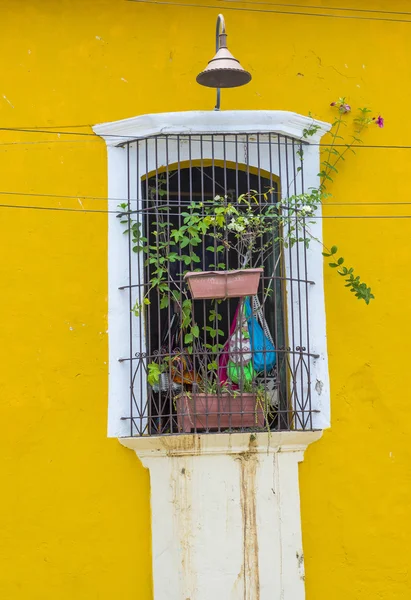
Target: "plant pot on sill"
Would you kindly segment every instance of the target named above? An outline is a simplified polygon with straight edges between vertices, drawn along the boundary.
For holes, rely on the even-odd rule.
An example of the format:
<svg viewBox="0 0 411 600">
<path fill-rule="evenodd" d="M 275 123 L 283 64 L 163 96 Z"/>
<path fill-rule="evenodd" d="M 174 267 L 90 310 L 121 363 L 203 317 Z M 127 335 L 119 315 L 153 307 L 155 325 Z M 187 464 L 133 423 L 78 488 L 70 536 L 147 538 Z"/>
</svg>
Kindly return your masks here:
<svg viewBox="0 0 411 600">
<path fill-rule="evenodd" d="M 244 269 L 229 271 L 218 271 L 190 272 L 185 274 L 184 278 L 188 284 L 193 299 L 215 299 L 237 297 L 252 296 L 257 294 L 260 278 L 264 268 L 254 268 L 252 269 Z"/>
<path fill-rule="evenodd" d="M 252 393 L 240 393 L 235 396 L 226 393 L 221 395 L 196 393 L 191 395 L 182 394 L 176 399 L 177 419 L 179 432 L 189 433 L 193 430 L 226 429 L 263 428 L 265 423 L 263 407 L 257 403 L 256 394 Z"/>
</svg>

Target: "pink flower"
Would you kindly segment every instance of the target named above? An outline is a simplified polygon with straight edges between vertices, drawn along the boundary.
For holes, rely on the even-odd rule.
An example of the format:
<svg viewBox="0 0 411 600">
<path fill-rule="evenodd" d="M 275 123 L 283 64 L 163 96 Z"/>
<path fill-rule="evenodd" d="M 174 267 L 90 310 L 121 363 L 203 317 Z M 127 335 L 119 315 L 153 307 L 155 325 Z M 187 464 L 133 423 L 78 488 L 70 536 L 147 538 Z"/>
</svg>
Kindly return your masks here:
<svg viewBox="0 0 411 600">
<path fill-rule="evenodd" d="M 347 104 L 341 104 L 339 107 L 340 112 L 343 114 L 345 114 L 351 111 L 351 106 Z"/>
<path fill-rule="evenodd" d="M 345 103 L 343 99 L 339 99 L 338 101 L 335 101 L 330 104 L 331 107 L 338 107 L 340 113 L 345 114 L 350 112 L 351 110 L 351 106 L 346 103 Z"/>
<path fill-rule="evenodd" d="M 383 128 L 384 126 L 384 119 L 380 114 L 377 119 L 374 120 L 379 128 Z"/>
</svg>

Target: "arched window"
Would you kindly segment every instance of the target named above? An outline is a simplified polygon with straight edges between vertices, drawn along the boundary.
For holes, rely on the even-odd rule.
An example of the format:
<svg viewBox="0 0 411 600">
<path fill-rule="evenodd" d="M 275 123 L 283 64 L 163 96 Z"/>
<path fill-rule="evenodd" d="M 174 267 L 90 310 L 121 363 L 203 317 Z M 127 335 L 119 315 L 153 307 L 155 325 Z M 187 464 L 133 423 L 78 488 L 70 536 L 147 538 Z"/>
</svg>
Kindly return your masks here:
<svg viewBox="0 0 411 600">
<path fill-rule="evenodd" d="M 192 431 L 204 433 L 261 429 L 290 430 L 318 429 L 329 425 L 329 407 L 321 248 L 307 245 L 308 238 L 321 238 L 321 223 L 317 221 L 300 231 L 295 245 L 283 244 L 284 228 L 293 226 L 293 204 L 280 201 L 302 193 L 317 183 L 318 147 L 301 139 L 303 131 L 313 120 L 289 113 L 245 112 L 241 113 L 185 113 L 144 117 L 94 128 L 109 144 L 109 195 L 123 205 L 122 225 L 115 217 L 110 221 L 109 246 L 109 287 L 110 398 L 109 434 L 117 436 L 166 435 Z M 211 231 L 183 254 L 172 233 L 184 227 L 186 215 L 219 197 L 223 207 L 229 204 L 242 211 L 238 198 L 254 189 L 252 214 L 265 218 L 267 209 L 281 211 L 287 216 L 280 228 L 260 236 L 258 245 L 247 258 L 233 250 L 229 230 L 221 249 Z M 257 292 L 249 296 L 247 308 L 243 297 L 193 300 L 184 277 L 186 271 L 237 270 L 246 267 L 263 267 Z M 220 385 L 225 356 L 231 360 L 229 340 L 235 336 L 245 345 L 238 352 L 243 357 L 249 348 L 254 366 L 257 350 L 262 361 L 248 386 L 242 361 L 240 381 L 233 370 L 229 391 Z M 167 242 L 167 252 L 177 259 L 165 263 L 166 290 L 153 286 L 156 249 L 160 239 Z M 134 226 L 152 249 L 152 260 L 142 248 L 133 247 L 132 236 L 123 234 Z M 240 334 L 240 316 L 245 310 L 251 342 L 250 348 Z M 159 367 L 161 375 L 155 382 L 148 380 L 153 364 Z M 202 373 L 215 373 L 204 390 Z M 184 309 L 190 311 L 190 328 L 184 327 Z M 257 328 L 263 332 L 263 346 L 257 344 Z M 262 390 L 266 407 L 262 414 L 259 405 Z M 309 140 L 315 144 L 327 127 L 321 124 L 324 130 Z M 254 393 L 253 409 L 245 400 Z M 189 334 L 194 325 L 195 337 Z"/>
</svg>

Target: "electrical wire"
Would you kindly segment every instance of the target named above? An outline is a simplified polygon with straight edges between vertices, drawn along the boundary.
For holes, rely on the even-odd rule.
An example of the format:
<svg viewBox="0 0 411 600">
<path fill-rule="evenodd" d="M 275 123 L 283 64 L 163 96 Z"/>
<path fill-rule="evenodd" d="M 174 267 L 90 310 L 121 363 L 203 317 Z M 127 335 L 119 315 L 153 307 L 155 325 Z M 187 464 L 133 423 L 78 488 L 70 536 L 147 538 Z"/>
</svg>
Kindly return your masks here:
<svg viewBox="0 0 411 600">
<path fill-rule="evenodd" d="M 87 136 L 95 138 L 96 143 L 102 141 L 97 134 L 92 133 L 53 131 L 48 131 L 17 128 L 9 128 L 1 127 L 0 131 L 9 131 L 25 133 L 41 133 L 49 135 L 53 134 L 79 136 Z M 114 134 L 106 134 L 104 137 L 128 140 L 128 142 L 142 142 L 159 137 L 166 137 L 170 139 L 184 138 L 184 134 L 163 134 L 153 135 L 146 138 L 135 138 L 131 136 L 118 135 Z M 349 148 L 358 149 L 393 149 L 398 150 L 407 149 L 411 149 L 411 145 L 391 144 L 386 145 L 382 144 L 375 145 L 369 144 L 352 144 Z M 308 142 L 304 139 L 294 139 L 294 143 L 302 143 L 308 146 L 317 146 L 322 148 L 337 147 L 346 148 L 348 144 L 344 143 L 336 144 L 338 143 L 331 144 Z M 38 143 L 56 143 L 63 140 L 47 140 L 45 141 L 38 141 Z M 264 144 L 265 142 L 249 140 L 248 144 Z M 214 135 L 218 137 L 218 133 L 202 134 L 205 137 Z M 226 140 L 225 144 L 238 143 L 235 141 Z M 278 145 L 287 145 L 287 142 L 278 141 Z M 194 139 L 190 136 L 192 141 L 196 141 L 201 142 L 200 138 Z M 204 144 L 210 143 L 208 139 L 203 139 Z M 15 142 L 15 144 L 25 144 L 29 142 Z M 261 136 L 265 134 L 260 132 Z M 243 134 L 247 136 L 252 134 Z M 218 143 L 217 139 L 214 143 Z"/>
<path fill-rule="evenodd" d="M 133 198 L 114 198 L 97 196 L 75 195 L 66 195 L 46 193 L 23 192 L 11 191 L 0 191 L 0 195 L 8 196 L 31 197 L 42 197 L 52 199 L 59 199 L 92 201 L 117 202 L 133 202 L 146 203 L 153 202 L 153 199 L 141 198 L 137 199 Z M 330 202 L 322 204 L 323 208 L 327 208 L 333 206 L 407 206 L 411 205 L 411 201 L 406 201 L 404 202 Z M 168 201 L 171 204 L 176 201 Z M 114 212 L 118 213 L 118 211 L 112 211 Z"/>
<path fill-rule="evenodd" d="M 307 16 L 340 19 L 349 19 L 371 21 L 390 22 L 411 23 L 411 20 L 390 18 L 386 17 L 379 18 L 375 17 L 370 17 L 351 15 L 338 15 L 319 13 L 300 12 L 290 11 L 283 11 L 272 9 L 257 9 L 237 7 L 232 7 L 224 6 L 224 10 L 228 10 L 241 12 L 258 13 L 270 13 L 288 15 Z M 170 2 L 159 0 L 126 0 L 126 1 L 145 4 L 187 7 L 190 8 L 204 8 L 221 10 L 223 6 L 191 4 L 180 2 Z"/>
<path fill-rule="evenodd" d="M 39 125 L 29 126 L 20 126 L 19 129 L 23 128 L 24 129 L 50 129 L 59 128 L 61 129 L 73 127 L 71 128 L 89 128 L 93 127 L 93 124 L 66 124 L 64 125 L 51 125 L 49 126 L 45 125 L 37 126 Z"/>
<path fill-rule="evenodd" d="M 35 210 L 59 212 L 89 213 L 110 214 L 120 215 L 119 210 L 87 209 L 83 208 L 79 209 L 64 207 L 48 207 L 32 205 L 24 205 L 0 204 L 0 208 L 18 209 L 27 210 Z M 411 219 L 411 215 L 323 215 L 321 216 L 312 216 L 306 217 L 312 220 L 335 219 Z M 136 214 L 137 211 L 124 212 L 124 217 L 130 214 Z"/>
<path fill-rule="evenodd" d="M 20 209 L 29 210 L 55 211 L 62 212 L 90 213 L 119 214 L 119 211 L 109 210 L 87 209 L 78 209 L 62 207 L 50 207 L 23 205 L 0 204 L 0 208 Z"/>
<path fill-rule="evenodd" d="M 287 7 L 307 9 L 324 10 L 338 11 L 351 12 L 372 13 L 379 14 L 389 14 L 410 16 L 411 12 L 395 11 L 375 9 L 362 9 L 349 7 L 345 8 L 341 7 L 321 6 L 303 5 L 282 3 L 264 2 L 252 0 L 221 0 L 224 2 L 232 2 L 240 4 L 253 4 L 267 6 L 272 6 Z"/>
<path fill-rule="evenodd" d="M 0 127 L 0 131 L 9 131 L 25 133 L 41 133 L 49 135 L 55 134 L 62 135 L 69 135 L 85 137 L 99 137 L 96 133 L 80 132 L 70 132 L 59 130 L 51 130 L 36 128 L 32 128 L 14 127 L 16 128 L 8 127 Z M 123 138 L 130 139 L 130 136 L 123 136 L 112 134 L 108 134 L 104 137 L 110 137 Z"/>
<path fill-rule="evenodd" d="M 52 140 L 46 141 L 48 140 L 42 140 L 22 142 L 0 142 L 0 146 L 33 145 L 43 144 L 47 145 L 55 143 L 72 144 L 88 144 L 99 143 L 101 142 L 100 138 L 95 140 Z"/>
</svg>

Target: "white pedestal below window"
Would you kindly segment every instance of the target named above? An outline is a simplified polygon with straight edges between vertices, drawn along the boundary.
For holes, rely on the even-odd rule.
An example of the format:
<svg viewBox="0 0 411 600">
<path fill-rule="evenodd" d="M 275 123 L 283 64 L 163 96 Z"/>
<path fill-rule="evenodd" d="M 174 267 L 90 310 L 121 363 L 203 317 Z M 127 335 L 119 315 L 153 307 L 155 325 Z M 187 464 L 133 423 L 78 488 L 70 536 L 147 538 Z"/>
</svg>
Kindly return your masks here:
<svg viewBox="0 0 411 600">
<path fill-rule="evenodd" d="M 151 487 L 152 547 L 154 587 L 154 600 L 303 600 L 305 596 L 304 587 L 304 562 L 302 544 L 298 468 L 308 444 L 320 438 L 321 432 L 289 432 L 218 434 L 128 438 L 119 439 L 121 443 L 135 452 L 150 473 Z"/>
</svg>

